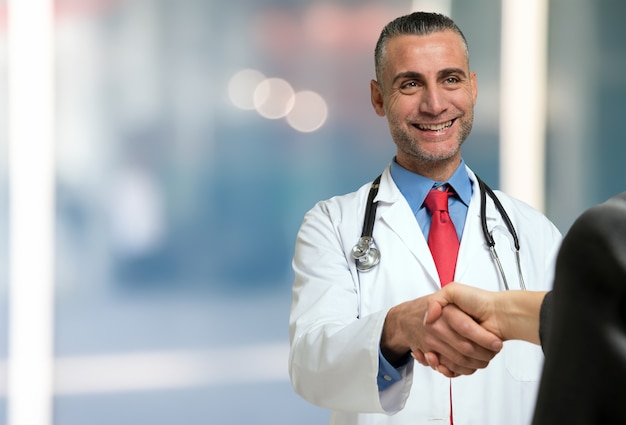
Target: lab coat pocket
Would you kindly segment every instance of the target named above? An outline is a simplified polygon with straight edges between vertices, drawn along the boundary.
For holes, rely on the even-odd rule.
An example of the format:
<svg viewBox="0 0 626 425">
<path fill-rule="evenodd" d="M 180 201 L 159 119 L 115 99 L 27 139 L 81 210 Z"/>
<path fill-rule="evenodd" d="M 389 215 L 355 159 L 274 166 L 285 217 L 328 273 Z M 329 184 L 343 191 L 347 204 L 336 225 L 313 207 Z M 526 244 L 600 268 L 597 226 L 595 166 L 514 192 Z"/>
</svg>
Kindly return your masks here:
<svg viewBox="0 0 626 425">
<path fill-rule="evenodd" d="M 540 380 L 544 358 L 543 352 L 539 346 L 523 341 L 506 341 L 503 349 L 503 353 L 505 362 L 505 367 L 514 380 L 522 382 L 537 382 Z"/>
</svg>

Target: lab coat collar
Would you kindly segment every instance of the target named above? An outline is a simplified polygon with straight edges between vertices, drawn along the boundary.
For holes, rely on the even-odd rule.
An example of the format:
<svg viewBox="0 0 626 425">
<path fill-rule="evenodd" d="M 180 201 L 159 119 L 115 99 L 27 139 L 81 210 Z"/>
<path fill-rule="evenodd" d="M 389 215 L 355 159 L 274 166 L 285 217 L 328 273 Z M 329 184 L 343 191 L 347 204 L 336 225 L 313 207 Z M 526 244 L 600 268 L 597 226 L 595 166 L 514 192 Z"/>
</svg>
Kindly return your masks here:
<svg viewBox="0 0 626 425">
<path fill-rule="evenodd" d="M 457 199 L 467 206 L 469 205 L 472 192 L 472 187 L 463 158 L 459 165 L 451 177 L 445 181 L 436 181 L 429 178 L 413 172 L 399 165 L 394 158 L 389 167 L 391 174 L 396 185 L 407 200 L 415 214 L 422 207 L 427 195 L 429 191 L 444 184 L 448 184 L 456 194 Z"/>
</svg>

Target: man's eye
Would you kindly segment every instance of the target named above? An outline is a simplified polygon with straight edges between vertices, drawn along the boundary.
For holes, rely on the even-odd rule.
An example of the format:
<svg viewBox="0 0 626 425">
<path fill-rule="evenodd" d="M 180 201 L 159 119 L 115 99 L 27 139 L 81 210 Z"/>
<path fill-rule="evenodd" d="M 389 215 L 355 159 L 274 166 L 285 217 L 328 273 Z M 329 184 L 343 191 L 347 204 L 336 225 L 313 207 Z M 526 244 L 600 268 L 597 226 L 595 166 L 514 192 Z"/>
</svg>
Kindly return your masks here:
<svg viewBox="0 0 626 425">
<path fill-rule="evenodd" d="M 459 82 L 460 80 L 458 78 L 454 77 L 449 77 L 444 81 L 449 84 L 455 84 Z"/>
<path fill-rule="evenodd" d="M 419 86 L 417 82 L 413 81 L 409 81 L 404 83 L 400 86 L 400 91 L 403 93 L 410 93 L 408 94 L 415 92 L 418 88 Z"/>
</svg>

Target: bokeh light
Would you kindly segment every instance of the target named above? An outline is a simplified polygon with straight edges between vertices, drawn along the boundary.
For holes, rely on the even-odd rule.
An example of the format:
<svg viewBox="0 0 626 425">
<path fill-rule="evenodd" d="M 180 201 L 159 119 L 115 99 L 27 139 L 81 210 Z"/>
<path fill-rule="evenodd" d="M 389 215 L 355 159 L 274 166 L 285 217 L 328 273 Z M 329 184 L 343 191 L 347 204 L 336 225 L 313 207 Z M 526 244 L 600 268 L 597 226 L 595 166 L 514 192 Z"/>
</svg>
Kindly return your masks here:
<svg viewBox="0 0 626 425">
<path fill-rule="evenodd" d="M 233 75 L 230 80 L 228 86 L 228 94 L 232 103 L 239 108 L 246 110 L 251 110 L 255 109 L 254 98 L 254 91 L 266 77 L 259 71 L 252 69 L 244 69 Z"/>
<path fill-rule="evenodd" d="M 285 118 L 291 127 L 300 132 L 312 132 L 320 128 L 326 120 L 328 115 L 328 108 L 326 102 L 321 95 L 312 91 L 301 91 L 295 94 L 295 100 L 293 108 Z"/>
<path fill-rule="evenodd" d="M 283 79 L 277 78 L 268 78 L 260 83 L 256 88 L 254 92 L 254 102 L 257 112 L 262 116 L 269 119 L 277 119 L 285 117 L 290 111 L 294 104 L 294 91 L 290 84 Z"/>
</svg>

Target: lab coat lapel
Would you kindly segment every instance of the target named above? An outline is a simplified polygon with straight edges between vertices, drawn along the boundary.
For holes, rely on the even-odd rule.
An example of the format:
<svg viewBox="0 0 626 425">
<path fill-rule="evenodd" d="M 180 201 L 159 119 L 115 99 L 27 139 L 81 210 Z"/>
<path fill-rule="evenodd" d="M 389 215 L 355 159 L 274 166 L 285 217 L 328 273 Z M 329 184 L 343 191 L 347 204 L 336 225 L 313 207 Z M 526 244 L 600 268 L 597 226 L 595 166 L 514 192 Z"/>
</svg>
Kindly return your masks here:
<svg viewBox="0 0 626 425">
<path fill-rule="evenodd" d="M 462 277 L 467 273 L 472 265 L 479 261 L 476 257 L 480 255 L 490 255 L 483 235 L 480 212 L 480 191 L 474 173 L 468 169 L 468 173 L 472 181 L 473 189 L 472 196 L 469 207 L 463 234 L 461 240 L 455 274 L 455 281 L 463 281 Z M 492 229 L 498 218 L 498 213 L 493 203 L 487 198 L 486 211 L 487 229 Z"/>
<path fill-rule="evenodd" d="M 376 226 L 387 227 L 400 239 L 413 255 L 426 274 L 428 274 L 437 289 L 439 286 L 439 279 L 435 264 L 422 231 L 409 205 L 393 181 L 388 170 L 382 176 L 380 189 L 376 199 L 379 201 L 378 209 L 380 216 L 380 223 Z M 387 255 L 394 255 L 392 252 Z"/>
</svg>

